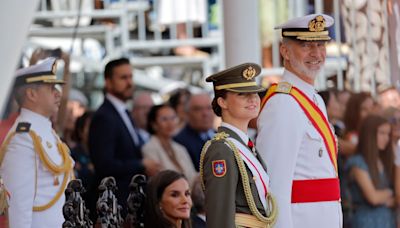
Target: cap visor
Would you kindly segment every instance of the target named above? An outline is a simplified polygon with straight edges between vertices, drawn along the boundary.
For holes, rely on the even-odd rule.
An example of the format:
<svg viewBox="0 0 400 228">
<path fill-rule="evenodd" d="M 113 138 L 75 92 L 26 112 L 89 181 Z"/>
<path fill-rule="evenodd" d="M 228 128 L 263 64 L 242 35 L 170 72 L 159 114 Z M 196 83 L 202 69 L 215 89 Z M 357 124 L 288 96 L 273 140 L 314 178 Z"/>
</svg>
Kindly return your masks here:
<svg viewBox="0 0 400 228">
<path fill-rule="evenodd" d="M 262 87 L 258 86 L 252 86 L 248 87 L 242 87 L 226 89 L 227 91 L 241 93 L 256 93 L 265 91 L 266 89 Z"/>
<path fill-rule="evenodd" d="M 57 79 L 55 80 L 43 80 L 42 83 L 53 84 L 65 84 L 65 82 L 66 81 Z"/>
<path fill-rule="evenodd" d="M 309 36 L 310 37 L 304 36 L 300 36 L 296 37 L 297 40 L 306 41 L 327 41 L 331 40 L 331 37 L 327 36 L 313 36 L 315 37 Z"/>
</svg>

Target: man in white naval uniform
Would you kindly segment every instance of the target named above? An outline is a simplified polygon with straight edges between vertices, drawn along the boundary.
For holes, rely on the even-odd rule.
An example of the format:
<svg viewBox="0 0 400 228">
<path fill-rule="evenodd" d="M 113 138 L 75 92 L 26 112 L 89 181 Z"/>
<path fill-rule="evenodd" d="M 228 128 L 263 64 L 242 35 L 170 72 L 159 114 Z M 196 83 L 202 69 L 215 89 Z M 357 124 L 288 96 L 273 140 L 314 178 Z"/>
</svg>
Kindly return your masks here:
<svg viewBox="0 0 400 228">
<path fill-rule="evenodd" d="M 29 228 L 62 227 L 63 219 L 62 208 L 65 201 L 64 191 L 68 182 L 72 176 L 74 163 L 65 144 L 63 144 L 52 128 L 50 117 L 57 114 L 61 98 L 61 92 L 56 86 L 65 82 L 56 79 L 55 73 L 55 58 L 50 58 L 37 65 L 18 70 L 14 85 L 16 99 L 21 109 L 20 113 L 3 144 L 0 156 L 1 174 L 4 180 L 4 184 L 9 193 L 9 226 L 13 228 Z"/>
<path fill-rule="evenodd" d="M 256 142 L 257 149 L 266 163 L 271 182 L 271 191 L 275 194 L 279 212 L 275 228 L 337 228 L 342 227 L 342 213 L 340 199 L 340 190 L 336 166 L 337 147 L 335 137 L 328 124 L 321 128 L 325 134 L 321 134 L 315 123 L 328 123 L 326 110 L 325 104 L 314 88 L 314 82 L 317 75 L 323 66 L 326 58 L 326 41 L 330 39 L 327 28 L 333 24 L 333 20 L 330 16 L 313 14 L 291 20 L 275 28 L 282 29 L 282 44 L 279 51 L 284 59 L 285 70 L 283 75 L 282 82 L 272 87 L 263 100 L 264 105 L 258 119 L 258 134 Z M 317 110 L 310 115 L 306 115 L 306 110 Z M 321 117 L 319 122 L 316 117 Z"/>
</svg>

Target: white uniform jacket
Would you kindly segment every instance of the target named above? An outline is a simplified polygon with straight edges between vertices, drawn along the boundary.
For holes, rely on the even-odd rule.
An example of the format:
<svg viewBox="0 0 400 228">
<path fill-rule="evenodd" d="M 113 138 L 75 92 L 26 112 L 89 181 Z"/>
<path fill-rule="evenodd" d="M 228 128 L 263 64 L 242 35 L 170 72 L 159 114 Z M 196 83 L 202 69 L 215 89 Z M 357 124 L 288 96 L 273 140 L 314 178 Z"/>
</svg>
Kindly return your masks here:
<svg viewBox="0 0 400 228">
<path fill-rule="evenodd" d="M 10 192 L 9 209 L 9 224 L 10 228 L 28 228 L 61 227 L 64 220 L 62 212 L 62 208 L 65 201 L 64 188 L 60 198 L 54 205 L 45 210 L 36 212 L 32 210 L 34 206 L 41 206 L 50 202 L 55 196 L 61 187 L 64 175 L 56 177 L 47 169 L 44 166 L 34 148 L 32 139 L 26 131 L 20 133 L 16 133 L 9 143 L 1 168 L 0 172 L 4 180 L 5 187 Z M 57 144 L 57 139 L 53 132 L 50 120 L 48 118 L 26 109 L 22 109 L 20 114 L 10 131 L 14 132 L 19 122 L 27 122 L 31 124 L 30 129 L 34 131 L 40 138 L 44 149 L 51 161 L 58 165 L 62 164 L 62 159 L 58 151 Z M 56 178 L 59 183 L 55 184 Z"/>
<path fill-rule="evenodd" d="M 307 117 L 297 102 L 291 95 L 278 93 L 270 98 L 262 110 L 258 119 L 258 134 L 256 142 L 257 149 L 263 159 L 266 163 L 271 180 L 271 192 L 276 197 L 278 206 L 278 218 L 275 228 L 337 228 L 342 227 L 342 211 L 340 202 L 336 201 L 324 202 L 300 203 L 291 203 L 292 181 L 297 180 L 332 178 L 336 178 L 336 172 L 325 146 L 322 138 Z M 316 92 L 313 86 L 305 82 L 286 69 L 283 76 L 283 81 L 289 82 L 308 96 L 321 110 L 326 115 L 326 108 L 322 99 Z"/>
</svg>

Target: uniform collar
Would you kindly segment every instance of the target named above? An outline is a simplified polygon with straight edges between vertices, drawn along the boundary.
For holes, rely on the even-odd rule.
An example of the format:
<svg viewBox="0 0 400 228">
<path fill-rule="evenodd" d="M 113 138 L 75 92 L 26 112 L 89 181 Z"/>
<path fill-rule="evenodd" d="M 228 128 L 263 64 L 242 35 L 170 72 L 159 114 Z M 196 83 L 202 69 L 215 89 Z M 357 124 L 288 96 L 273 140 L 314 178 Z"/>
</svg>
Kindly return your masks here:
<svg viewBox="0 0 400 228">
<path fill-rule="evenodd" d="M 290 83 L 311 97 L 315 94 L 316 94 L 316 90 L 315 90 L 314 86 L 307 83 L 301 79 L 293 73 L 286 69 L 285 70 L 283 76 L 283 80 L 281 81 L 285 81 Z"/>
<path fill-rule="evenodd" d="M 125 103 L 113 95 L 109 93 L 108 94 L 107 92 L 106 97 L 118 111 L 119 112 L 124 114 L 127 109 L 127 107 Z"/>
<path fill-rule="evenodd" d="M 50 120 L 50 119 L 42 115 L 25 108 L 21 108 L 20 117 L 21 119 L 30 123 L 33 125 L 41 126 L 46 127 L 50 127 L 50 129 L 52 124 Z"/>
<path fill-rule="evenodd" d="M 223 127 L 227 128 L 231 130 L 239 136 L 243 142 L 247 144 L 249 140 L 249 138 L 247 134 L 248 133 L 246 133 L 232 125 L 228 123 L 224 122 L 222 122 L 221 125 L 221 127 Z"/>
</svg>

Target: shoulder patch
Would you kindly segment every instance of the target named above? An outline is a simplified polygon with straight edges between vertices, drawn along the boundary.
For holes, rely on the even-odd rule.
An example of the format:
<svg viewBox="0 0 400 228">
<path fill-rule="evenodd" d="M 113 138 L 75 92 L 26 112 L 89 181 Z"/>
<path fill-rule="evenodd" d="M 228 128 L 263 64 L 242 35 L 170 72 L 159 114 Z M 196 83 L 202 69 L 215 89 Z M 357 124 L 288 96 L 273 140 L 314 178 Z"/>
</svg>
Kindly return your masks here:
<svg viewBox="0 0 400 228">
<path fill-rule="evenodd" d="M 222 131 L 223 132 L 218 132 L 220 133 L 215 134 L 213 139 L 216 140 L 220 140 L 225 139 L 229 137 L 229 133 L 228 135 L 227 133 Z"/>
<path fill-rule="evenodd" d="M 227 171 L 226 162 L 225 160 L 215 160 L 213 161 L 212 162 L 212 169 L 214 176 L 219 177 L 224 177 Z"/>
<path fill-rule="evenodd" d="M 291 84 L 287 82 L 282 82 L 278 83 L 275 91 L 279 93 L 284 93 L 289 94 L 292 88 L 292 84 Z"/>
<path fill-rule="evenodd" d="M 18 124 L 16 128 L 16 131 L 17 133 L 28 132 L 30 131 L 30 128 L 31 124 L 27 122 L 22 122 L 18 123 Z"/>
</svg>

